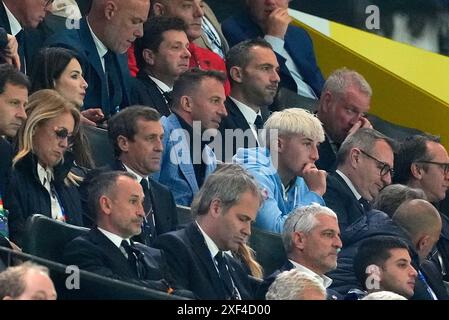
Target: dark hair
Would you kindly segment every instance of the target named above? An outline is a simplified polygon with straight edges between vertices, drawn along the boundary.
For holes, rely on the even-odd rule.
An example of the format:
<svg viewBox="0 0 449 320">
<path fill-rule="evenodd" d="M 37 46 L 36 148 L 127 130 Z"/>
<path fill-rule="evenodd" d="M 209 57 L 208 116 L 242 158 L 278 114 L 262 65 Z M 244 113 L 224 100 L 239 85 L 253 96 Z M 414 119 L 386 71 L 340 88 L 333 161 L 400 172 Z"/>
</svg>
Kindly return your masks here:
<svg viewBox="0 0 449 320">
<path fill-rule="evenodd" d="M 13 66 L 9 64 L 1 64 L 0 67 L 0 94 L 3 94 L 5 89 L 6 84 L 9 84 L 17 86 L 24 87 L 28 90 L 30 89 L 30 83 L 28 77 L 24 74 L 19 71 Z"/>
<path fill-rule="evenodd" d="M 407 243 L 403 240 L 397 237 L 389 236 L 374 236 L 376 237 L 369 238 L 363 241 L 360 245 L 354 257 L 353 266 L 355 275 L 363 288 L 366 288 L 366 280 L 369 275 L 367 272 L 367 268 L 372 265 L 376 265 L 377 267 L 381 268 L 384 264 L 391 256 L 390 250 L 395 249 L 405 249 L 409 250 Z"/>
<path fill-rule="evenodd" d="M 226 66 L 227 74 L 230 75 L 230 69 L 235 66 L 239 67 L 244 68 L 249 64 L 252 58 L 250 51 L 253 48 L 257 46 L 267 48 L 272 50 L 272 45 L 265 40 L 261 38 L 257 38 L 255 39 L 251 39 L 243 41 L 233 46 L 229 51 L 226 56 Z M 230 80 L 232 83 L 232 79 L 230 76 Z"/>
<path fill-rule="evenodd" d="M 432 156 L 428 151 L 427 143 L 430 142 L 440 143 L 440 139 L 436 136 L 423 134 L 411 136 L 402 140 L 400 146 L 395 155 L 394 163 L 395 173 L 393 180 L 394 183 L 400 183 L 407 184 L 412 175 L 411 171 L 411 167 L 412 163 L 419 161 L 430 161 Z M 426 168 L 426 164 L 422 164 L 423 167 Z"/>
<path fill-rule="evenodd" d="M 137 121 L 141 119 L 147 121 L 159 121 L 160 115 L 158 111 L 153 108 L 139 105 L 135 105 L 126 108 L 116 114 L 109 120 L 108 125 L 108 135 L 114 147 L 114 152 L 117 157 L 121 154 L 121 150 L 117 143 L 117 139 L 120 135 L 125 137 L 131 141 L 133 141 L 134 137 L 137 132 Z"/>
<path fill-rule="evenodd" d="M 226 76 L 223 72 L 212 70 L 202 70 L 198 68 L 194 68 L 187 71 L 180 75 L 180 77 L 175 81 L 172 93 L 172 108 L 175 109 L 177 108 L 180 102 L 181 97 L 185 95 L 191 95 L 200 86 L 202 81 L 206 78 L 212 78 L 224 84 L 226 80 Z"/>
<path fill-rule="evenodd" d="M 408 186 L 400 184 L 391 184 L 382 189 L 377 196 L 374 201 L 372 208 L 379 210 L 388 214 L 391 218 L 395 212 L 400 205 L 406 201 L 414 199 L 422 199 L 427 200 L 425 192 L 421 189 L 408 187 Z"/>
<path fill-rule="evenodd" d="M 58 47 L 42 48 L 36 56 L 34 62 L 34 68 L 32 69 L 31 76 L 32 87 L 31 91 L 34 92 L 43 89 L 54 89 L 54 81 L 60 78 L 60 77 L 72 59 L 77 59 L 80 64 L 82 63 L 80 58 L 74 51 L 64 48 Z"/>
<path fill-rule="evenodd" d="M 97 221 L 100 210 L 100 205 L 99 201 L 101 197 L 105 195 L 110 197 L 112 192 L 114 192 L 117 184 L 117 180 L 122 176 L 130 178 L 136 180 L 136 178 L 133 174 L 123 171 L 110 171 L 106 172 L 101 172 L 97 175 L 90 178 L 85 182 L 87 185 L 87 205 L 89 216 L 96 221 Z"/>
<path fill-rule="evenodd" d="M 137 64 L 140 70 L 146 66 L 146 63 L 143 57 L 143 49 L 149 49 L 154 52 L 158 52 L 160 44 L 164 41 L 163 33 L 171 30 L 180 31 L 186 31 L 186 26 L 183 20 L 179 18 L 175 17 L 157 16 L 158 17 L 153 17 L 143 24 L 143 37 L 136 39 L 135 44 L 134 52 Z"/>
</svg>

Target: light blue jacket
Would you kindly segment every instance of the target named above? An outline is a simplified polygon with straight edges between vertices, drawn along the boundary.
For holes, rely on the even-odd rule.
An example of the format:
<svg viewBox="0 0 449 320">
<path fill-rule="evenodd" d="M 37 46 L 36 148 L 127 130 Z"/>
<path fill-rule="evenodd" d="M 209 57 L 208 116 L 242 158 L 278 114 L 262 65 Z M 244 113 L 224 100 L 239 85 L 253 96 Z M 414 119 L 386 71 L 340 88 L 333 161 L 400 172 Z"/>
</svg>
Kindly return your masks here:
<svg viewBox="0 0 449 320">
<path fill-rule="evenodd" d="M 309 190 L 303 178 L 297 177 L 293 186 L 285 193 L 280 177 L 273 165 L 269 150 L 265 148 L 254 148 L 246 149 L 240 148 L 233 158 L 233 162 L 238 164 L 245 168 L 250 173 L 251 173 L 258 182 L 265 200 L 257 215 L 255 226 L 262 229 L 278 233 L 282 232 L 284 223 L 290 212 L 295 208 L 301 206 L 308 205 L 314 202 L 325 206 L 323 198 L 316 193 Z"/>
<path fill-rule="evenodd" d="M 174 113 L 167 117 L 162 117 L 161 120 L 164 130 L 164 137 L 163 141 L 164 149 L 161 161 L 161 170 L 153 175 L 153 178 L 169 188 L 173 194 L 176 204 L 186 206 L 190 206 L 194 196 L 199 190 L 193 166 L 191 160 L 189 143 L 186 134 L 188 134 L 182 127 Z M 215 155 L 211 148 L 206 145 L 204 150 L 203 159 L 206 164 L 206 169 L 205 178 L 215 170 L 217 162 Z"/>
</svg>

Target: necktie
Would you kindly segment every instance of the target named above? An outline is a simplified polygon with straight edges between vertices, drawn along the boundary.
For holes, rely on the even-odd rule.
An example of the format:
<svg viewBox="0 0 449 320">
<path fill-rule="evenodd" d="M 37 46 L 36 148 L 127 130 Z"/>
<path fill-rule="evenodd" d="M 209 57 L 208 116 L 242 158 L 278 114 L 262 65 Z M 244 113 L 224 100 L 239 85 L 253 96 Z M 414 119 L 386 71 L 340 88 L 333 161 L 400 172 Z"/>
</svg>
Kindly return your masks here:
<svg viewBox="0 0 449 320">
<path fill-rule="evenodd" d="M 20 70 L 22 73 L 26 73 L 26 69 L 25 52 L 25 46 L 24 31 L 23 29 L 18 33 L 16 35 L 16 39 L 18 43 L 18 52 L 20 59 L 21 66 Z"/>
<path fill-rule="evenodd" d="M 366 212 L 370 210 L 371 210 L 371 206 L 368 201 L 363 198 L 361 198 L 360 197 L 359 202 L 362 206 L 363 210 Z"/>
<path fill-rule="evenodd" d="M 105 67 L 105 74 L 107 81 L 107 88 L 109 99 L 109 113 L 113 114 L 119 111 L 123 98 L 123 94 L 121 84 L 120 74 L 114 52 L 109 50 L 104 57 Z"/>
<path fill-rule="evenodd" d="M 236 297 L 234 285 L 224 256 L 222 251 L 220 251 L 216 254 L 215 259 L 217 263 L 217 267 L 219 272 L 219 276 L 222 281 L 223 284 L 227 295 L 227 299 L 231 299 L 232 300 L 236 299 Z"/>
<path fill-rule="evenodd" d="M 131 245 L 128 241 L 124 240 L 121 243 L 121 247 L 123 248 L 126 253 L 127 258 L 128 262 L 133 270 L 136 274 L 139 280 L 140 279 L 144 279 L 145 277 L 145 268 L 142 259 L 142 255 L 140 251 L 136 248 L 132 242 Z"/>
<path fill-rule="evenodd" d="M 263 125 L 264 123 L 262 119 L 261 115 L 257 115 L 256 120 L 255 118 L 254 124 L 257 130 L 263 129 Z"/>
<path fill-rule="evenodd" d="M 140 183 L 142 187 L 144 194 L 145 194 L 144 203 L 145 219 L 142 228 L 142 235 L 143 241 L 146 245 L 151 246 L 155 238 L 156 232 L 154 222 L 152 201 L 151 192 L 147 178 L 143 178 Z"/>
</svg>

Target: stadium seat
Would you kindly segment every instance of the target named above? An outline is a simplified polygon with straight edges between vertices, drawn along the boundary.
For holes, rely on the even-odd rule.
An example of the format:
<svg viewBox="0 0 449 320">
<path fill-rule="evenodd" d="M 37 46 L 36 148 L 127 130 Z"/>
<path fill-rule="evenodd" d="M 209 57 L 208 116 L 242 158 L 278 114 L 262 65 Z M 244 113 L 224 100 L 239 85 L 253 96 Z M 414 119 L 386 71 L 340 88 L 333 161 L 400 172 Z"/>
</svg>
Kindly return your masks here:
<svg viewBox="0 0 449 320">
<path fill-rule="evenodd" d="M 107 165 L 113 165 L 115 160 L 113 147 L 109 139 L 107 130 L 101 129 L 97 127 L 89 126 L 83 126 L 83 129 L 89 143 L 92 156 L 95 163 L 96 167 L 99 167 Z"/>
<path fill-rule="evenodd" d="M 282 266 L 287 258 L 284 249 L 282 239 L 280 234 L 274 233 L 259 229 L 255 227 L 252 227 L 251 237 L 250 235 L 249 243 L 251 247 L 256 253 L 256 259 L 262 266 L 264 270 L 264 275 L 270 275 L 274 271 Z"/>
<path fill-rule="evenodd" d="M 179 205 L 176 206 L 177 212 L 178 224 L 179 226 L 192 222 L 194 219 L 192 213 L 191 215 L 191 211 L 190 207 Z"/>
</svg>

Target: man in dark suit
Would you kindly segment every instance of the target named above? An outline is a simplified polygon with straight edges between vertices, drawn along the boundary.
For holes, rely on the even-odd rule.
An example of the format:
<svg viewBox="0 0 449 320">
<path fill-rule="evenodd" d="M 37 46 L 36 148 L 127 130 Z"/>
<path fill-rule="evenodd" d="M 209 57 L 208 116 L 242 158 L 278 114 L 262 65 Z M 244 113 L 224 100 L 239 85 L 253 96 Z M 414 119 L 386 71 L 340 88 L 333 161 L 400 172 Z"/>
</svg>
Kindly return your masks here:
<svg viewBox="0 0 449 320">
<path fill-rule="evenodd" d="M 447 201 L 446 197 L 449 183 L 449 157 L 447 151 L 438 137 L 429 135 L 414 135 L 403 140 L 398 151 L 395 156 L 395 167 L 398 171 L 394 178 L 395 183 L 405 184 L 414 188 L 418 188 L 423 190 L 428 200 L 435 205 L 442 201 Z M 440 210 L 443 222 L 442 233 L 437 245 L 438 250 L 434 252 L 434 260 L 438 265 L 446 280 L 449 280 L 449 218 L 448 213 Z"/>
<path fill-rule="evenodd" d="M 183 21 L 179 18 L 158 16 L 160 17 L 153 17 L 144 24 L 144 32 L 143 37 L 136 40 L 134 52 L 139 70 L 136 77 L 138 79 L 133 79 L 131 99 L 132 103 L 149 106 L 157 109 L 161 115 L 168 116 L 171 114 L 170 106 L 171 100 L 169 96 L 176 79 L 189 68 L 189 60 L 191 55 L 188 49 L 189 43 L 186 33 L 186 27 Z"/>
<path fill-rule="evenodd" d="M 30 85 L 27 77 L 12 66 L 6 65 L 0 65 L 0 155 L 0 194 L 5 195 L 8 178 L 12 163 L 13 151 L 11 144 L 6 138 L 14 138 L 27 117 L 24 108 L 28 101 L 28 92 Z"/>
<path fill-rule="evenodd" d="M 222 24 L 222 30 L 230 46 L 232 46 L 244 40 L 262 37 L 270 43 L 276 53 L 280 67 L 280 75 L 281 79 L 280 86 L 289 90 L 301 96 L 316 100 L 320 96 L 324 80 L 320 70 L 316 63 L 313 45 L 310 37 L 304 29 L 289 24 L 292 20 L 288 14 L 288 4 L 289 0 L 268 1 L 262 0 L 246 0 L 246 10 L 225 20 Z"/>
<path fill-rule="evenodd" d="M 162 141 L 163 133 L 163 128 L 159 121 L 160 116 L 158 112 L 152 108 L 140 106 L 133 106 L 125 109 L 112 117 L 109 122 L 108 133 L 114 148 L 117 160 L 112 168 L 114 170 L 126 171 L 134 175 L 143 188 L 145 196 L 145 216 L 142 228 L 142 233 L 135 239 L 149 246 L 150 246 L 158 235 L 175 230 L 177 225 L 177 215 L 175 202 L 170 190 L 161 184 L 151 179 L 150 175 L 154 172 L 160 170 L 160 161 L 163 148 Z"/>
<path fill-rule="evenodd" d="M 277 91 L 278 85 L 280 79 L 277 71 L 279 66 L 275 55 L 269 43 L 261 39 L 248 40 L 235 45 L 228 53 L 226 59 L 227 71 L 230 79 L 231 87 L 231 93 L 225 103 L 228 115 L 221 123 L 219 128 L 221 135 L 221 146 L 215 146 L 215 152 L 218 158 L 226 162 L 231 162 L 232 157 L 236 152 L 238 148 L 251 148 L 260 146 L 260 139 L 258 135 L 269 115 L 268 106 L 272 104 Z M 243 133 L 239 131 L 230 131 L 240 129 Z"/>
<path fill-rule="evenodd" d="M 316 163 L 317 167 L 328 172 L 333 172 L 336 168 L 336 155 L 345 138 L 349 135 L 355 132 L 360 128 L 372 128 L 371 123 L 364 116 L 369 110 L 372 90 L 369 84 L 360 74 L 355 71 L 344 68 L 335 71 L 329 76 L 324 85 L 322 93 L 318 103 L 317 112 L 317 116 L 322 123 L 325 133 L 325 141 L 319 145 L 319 152 L 320 158 Z"/>
<path fill-rule="evenodd" d="M 20 68 L 22 72 L 29 73 L 34 54 L 39 50 L 43 42 L 43 35 L 35 29 L 44 19 L 51 7 L 53 0 L 41 1 L 26 0 L 22 1 L 12 0 L 2 0 L 0 3 L 0 27 L 4 28 L 9 35 L 16 38 L 18 45 L 18 52 L 20 59 Z"/>
<path fill-rule="evenodd" d="M 342 234 L 345 234 L 345 229 L 363 215 L 369 210 L 370 202 L 374 199 L 382 188 L 391 183 L 393 172 L 393 141 L 374 129 L 362 128 L 347 138 L 342 145 L 337 155 L 337 170 L 327 176 L 327 189 L 323 196 L 326 205 L 330 208 L 337 214 L 340 229 Z"/>
<path fill-rule="evenodd" d="M 226 165 L 209 176 L 192 203 L 192 212 L 197 219 L 184 229 L 160 236 L 155 244 L 166 253 L 169 266 L 175 279 L 176 283 L 191 291 L 201 299 L 253 299 L 250 280 L 238 261 L 226 252 L 230 250 L 234 252 L 245 242 L 251 233 L 251 224 L 254 220 L 262 200 L 257 184 L 249 175 L 236 165 Z M 223 188 L 224 185 L 232 186 L 232 188 Z"/>
<path fill-rule="evenodd" d="M 47 39 L 47 45 L 65 47 L 73 50 L 79 54 L 83 63 L 85 78 L 89 85 L 84 102 L 85 109 L 100 107 L 106 116 L 113 114 L 130 104 L 129 87 L 130 76 L 128 68 L 126 52 L 134 40 L 142 36 L 142 27 L 148 16 L 150 4 L 150 0 L 131 0 L 127 2 L 113 0 L 109 1 L 94 1 L 87 17 L 80 20 L 79 28 L 66 30 Z"/>
<path fill-rule="evenodd" d="M 331 290 L 327 289 L 331 285 L 332 280 L 324 274 L 336 268 L 337 264 L 337 255 L 342 246 L 338 224 L 337 216 L 333 211 L 326 207 L 316 204 L 305 206 L 296 208 L 289 216 L 285 222 L 282 237 L 288 259 L 282 267 L 266 278 L 258 293 L 260 298 L 264 298 L 266 292 L 268 288 L 278 275 L 282 272 L 295 268 L 317 279 L 327 290 L 328 299 L 334 300 L 339 298 L 338 294 Z"/>
<path fill-rule="evenodd" d="M 144 216 L 143 202 L 144 196 L 142 188 L 133 175 L 125 172 L 114 171 L 100 174 L 91 180 L 88 189 L 88 204 L 90 213 L 95 216 L 96 226 L 86 234 L 78 237 L 67 244 L 64 250 L 63 261 L 68 265 L 77 265 L 80 269 L 92 272 L 112 279 L 116 279 L 167 292 L 171 292 L 168 273 L 166 273 L 166 264 L 162 251 L 134 242 L 129 238 L 140 234 Z M 80 283 L 80 288 L 84 290 L 83 283 Z"/>
</svg>

